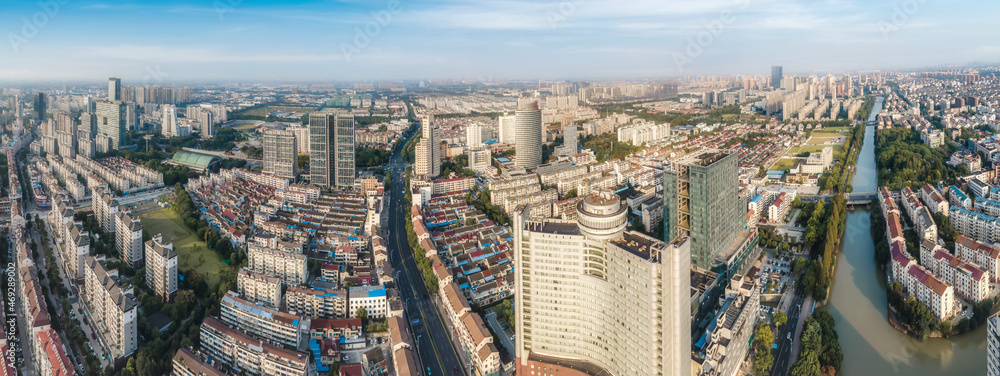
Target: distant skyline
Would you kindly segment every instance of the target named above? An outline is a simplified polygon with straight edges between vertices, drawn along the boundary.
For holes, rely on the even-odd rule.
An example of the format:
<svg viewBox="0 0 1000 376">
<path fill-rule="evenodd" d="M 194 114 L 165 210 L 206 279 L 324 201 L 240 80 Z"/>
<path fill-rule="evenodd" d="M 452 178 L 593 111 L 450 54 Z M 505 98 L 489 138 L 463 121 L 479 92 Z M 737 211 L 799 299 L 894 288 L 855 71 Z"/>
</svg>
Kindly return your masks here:
<svg viewBox="0 0 1000 376">
<path fill-rule="evenodd" d="M 0 48 L 0 81 L 97 81 L 119 75 L 127 85 L 198 81 L 331 81 L 397 79 L 466 79 L 486 81 L 514 79 L 603 79 L 720 74 L 770 74 L 771 65 L 782 65 L 786 75 L 881 69 L 907 69 L 935 65 L 1000 62 L 1000 25 L 994 18 L 1000 11 L 1000 1 L 910 0 L 867 2 L 856 0 L 634 0 L 628 1 L 590 0 L 541 1 L 519 0 L 409 0 L 285 1 L 217 0 L 157 2 L 128 0 L 120 1 L 55 0 L 6 2 L 0 16 L 4 40 Z"/>
</svg>

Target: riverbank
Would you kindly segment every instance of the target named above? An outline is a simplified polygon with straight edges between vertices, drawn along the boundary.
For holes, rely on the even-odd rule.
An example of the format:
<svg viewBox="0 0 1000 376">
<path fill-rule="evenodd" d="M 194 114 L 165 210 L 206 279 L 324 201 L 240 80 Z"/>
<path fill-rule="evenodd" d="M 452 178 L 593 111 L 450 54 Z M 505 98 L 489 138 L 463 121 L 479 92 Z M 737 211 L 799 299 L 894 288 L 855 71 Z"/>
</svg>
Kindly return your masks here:
<svg viewBox="0 0 1000 376">
<path fill-rule="evenodd" d="M 950 374 L 986 374 L 986 329 L 980 328 L 961 336 L 949 339 L 931 338 L 923 342 L 899 331 L 889 324 L 889 311 L 886 288 L 886 276 L 874 259 L 876 240 L 882 233 L 873 234 L 872 220 L 867 210 L 860 207 L 847 214 L 845 229 L 828 302 L 822 309 L 830 312 L 837 322 L 837 330 L 845 361 L 840 371 L 840 375 L 886 375 L 901 374 L 923 376 Z M 875 128 L 869 126 L 865 133 L 864 142 L 857 160 L 853 181 L 854 191 L 865 192 L 875 191 L 877 175 L 874 148 Z M 877 204 L 870 209 L 877 210 Z"/>
</svg>

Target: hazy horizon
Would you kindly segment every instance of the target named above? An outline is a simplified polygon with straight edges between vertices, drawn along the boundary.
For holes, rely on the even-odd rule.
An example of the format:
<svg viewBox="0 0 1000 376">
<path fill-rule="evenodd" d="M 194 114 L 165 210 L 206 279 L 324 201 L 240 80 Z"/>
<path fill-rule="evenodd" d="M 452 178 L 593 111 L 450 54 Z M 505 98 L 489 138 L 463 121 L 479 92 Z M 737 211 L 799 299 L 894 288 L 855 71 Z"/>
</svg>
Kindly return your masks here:
<svg viewBox="0 0 1000 376">
<path fill-rule="evenodd" d="M 504 80 L 602 80 L 743 74 L 769 75 L 771 65 L 782 65 L 786 74 L 915 69 L 942 65 L 991 64 L 1000 61 L 999 24 L 988 19 L 1000 9 L 1000 3 L 911 0 L 870 4 L 855 0 L 794 1 L 782 0 L 716 0 L 636 1 L 574 0 L 535 2 L 523 0 L 482 1 L 284 1 L 217 0 L 162 3 L 52 0 L 8 4 L 0 19 L 7 41 L 0 49 L 0 82 L 98 81 L 110 76 L 120 77 L 128 84 L 190 82 L 322 82 L 337 81 L 462 79 L 485 82 Z"/>
</svg>

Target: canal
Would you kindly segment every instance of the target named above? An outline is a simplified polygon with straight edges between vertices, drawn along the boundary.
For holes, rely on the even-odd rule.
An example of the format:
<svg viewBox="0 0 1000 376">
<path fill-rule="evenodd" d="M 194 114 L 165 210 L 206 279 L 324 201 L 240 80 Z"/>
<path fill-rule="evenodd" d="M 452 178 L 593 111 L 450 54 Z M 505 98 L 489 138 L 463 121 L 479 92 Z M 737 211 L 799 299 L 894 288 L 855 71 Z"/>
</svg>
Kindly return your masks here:
<svg viewBox="0 0 1000 376">
<path fill-rule="evenodd" d="M 876 267 L 874 259 L 874 242 L 870 230 L 871 226 L 883 226 L 870 223 L 868 211 L 859 208 L 848 215 L 841 253 L 836 271 L 830 302 L 825 308 L 835 317 L 844 359 L 841 374 L 848 376 L 873 375 L 986 375 L 986 325 L 982 326 L 973 332 L 949 339 L 931 339 L 921 342 L 894 329 L 887 321 L 886 275 Z M 877 180 L 874 155 L 875 126 L 867 126 L 864 141 L 853 182 L 855 192 L 875 192 Z M 881 107 L 880 99 L 872 110 L 876 115 Z"/>
</svg>

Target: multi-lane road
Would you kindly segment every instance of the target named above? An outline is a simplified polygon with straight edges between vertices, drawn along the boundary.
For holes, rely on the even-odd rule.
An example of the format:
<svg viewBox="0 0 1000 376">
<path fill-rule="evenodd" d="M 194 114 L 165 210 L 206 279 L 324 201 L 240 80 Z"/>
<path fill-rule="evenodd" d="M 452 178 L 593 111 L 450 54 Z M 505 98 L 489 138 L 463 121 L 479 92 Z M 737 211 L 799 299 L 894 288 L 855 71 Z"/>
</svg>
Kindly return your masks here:
<svg viewBox="0 0 1000 376">
<path fill-rule="evenodd" d="M 389 193 L 388 218 L 386 238 L 393 267 L 397 271 L 396 283 L 405 306 L 406 317 L 409 321 L 416 345 L 417 354 L 422 367 L 422 373 L 435 376 L 460 374 L 465 376 L 464 367 L 453 347 L 446 328 L 423 282 L 422 277 L 407 241 L 405 217 L 405 211 L 410 209 L 404 206 L 405 165 L 398 149 L 393 155 L 388 165 L 392 178 L 393 185 Z"/>
</svg>

